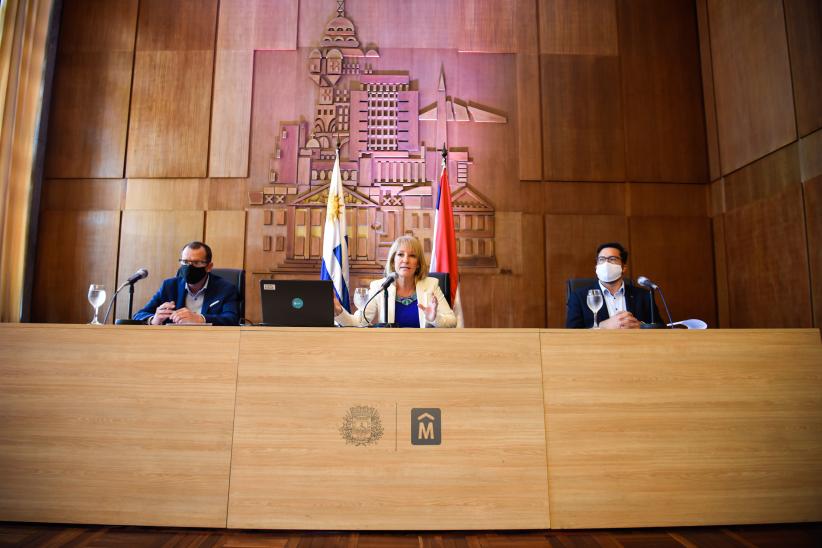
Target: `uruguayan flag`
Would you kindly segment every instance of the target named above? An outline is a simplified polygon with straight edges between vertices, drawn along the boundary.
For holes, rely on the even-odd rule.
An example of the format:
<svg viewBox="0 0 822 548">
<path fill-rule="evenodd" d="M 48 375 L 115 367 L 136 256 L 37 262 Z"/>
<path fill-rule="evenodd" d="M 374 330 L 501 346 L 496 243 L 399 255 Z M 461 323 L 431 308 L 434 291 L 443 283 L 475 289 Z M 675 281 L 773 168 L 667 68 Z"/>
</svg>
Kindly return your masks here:
<svg viewBox="0 0 822 548">
<path fill-rule="evenodd" d="M 346 226 L 345 205 L 339 165 L 339 151 L 338 149 L 329 187 L 323 241 L 323 247 L 321 273 L 321 279 L 332 281 L 336 296 L 340 303 L 346 311 L 350 312 L 349 293 L 349 265 L 348 244 Z"/>
</svg>

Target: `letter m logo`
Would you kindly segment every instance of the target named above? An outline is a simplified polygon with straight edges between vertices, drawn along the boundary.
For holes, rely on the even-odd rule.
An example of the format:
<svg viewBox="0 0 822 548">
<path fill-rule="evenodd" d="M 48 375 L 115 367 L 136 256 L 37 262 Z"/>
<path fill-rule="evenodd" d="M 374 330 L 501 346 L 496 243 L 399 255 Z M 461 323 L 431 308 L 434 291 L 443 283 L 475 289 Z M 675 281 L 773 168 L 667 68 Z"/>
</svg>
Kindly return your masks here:
<svg viewBox="0 0 822 548">
<path fill-rule="evenodd" d="M 437 408 L 413 408 L 411 411 L 411 439 L 412 445 L 440 445 L 442 442 L 441 415 L 441 409 Z"/>
</svg>

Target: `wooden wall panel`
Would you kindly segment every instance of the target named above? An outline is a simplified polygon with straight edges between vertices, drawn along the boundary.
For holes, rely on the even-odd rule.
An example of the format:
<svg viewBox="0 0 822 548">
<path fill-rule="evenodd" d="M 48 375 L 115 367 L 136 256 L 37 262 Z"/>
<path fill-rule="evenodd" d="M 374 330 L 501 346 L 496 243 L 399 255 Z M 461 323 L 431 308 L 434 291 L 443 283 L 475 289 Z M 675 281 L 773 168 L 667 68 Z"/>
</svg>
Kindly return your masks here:
<svg viewBox="0 0 822 548">
<path fill-rule="evenodd" d="M 208 211 L 206 214 L 205 241 L 212 249 L 214 266 L 220 268 L 231 268 L 244 269 L 245 228 L 246 211 Z"/>
<path fill-rule="evenodd" d="M 595 278 L 596 247 L 603 242 L 618 241 L 627 246 L 629 241 L 628 220 L 623 216 L 601 215 L 545 215 L 545 269 L 548 327 L 564 327 L 566 314 L 566 280 L 573 278 Z"/>
<path fill-rule="evenodd" d="M 5 520 L 52 522 L 225 528 L 226 522 L 239 331 L 214 329 L 76 326 L 48 327 L 30 325 L 11 332 L 11 326 L 0 327 L 0 373 L 4 380 L 0 389 L 0 414 L 16 420 L 2 420 L 0 441 L 0 516 Z M 133 537 L 122 541 L 128 545 L 135 541 Z"/>
<path fill-rule="evenodd" d="M 802 181 L 808 181 L 822 175 L 822 130 L 820 130 L 800 140 L 799 147 L 801 174 Z"/>
<path fill-rule="evenodd" d="M 705 113 L 706 141 L 710 181 L 714 181 L 720 177 L 719 137 L 717 123 L 715 93 L 710 37 L 710 32 L 708 18 L 707 0 L 696 0 L 697 20 L 698 18 L 700 61 L 703 91 L 703 101 Z"/>
<path fill-rule="evenodd" d="M 822 327 L 822 175 L 804 183 L 805 216 L 807 230 L 812 298 L 813 314 L 813 327 Z"/>
<path fill-rule="evenodd" d="M 145 177 L 206 177 L 207 172 L 217 1 L 180 0 L 171 4 L 162 0 L 146 0 L 141 3 L 135 60 L 133 91 L 126 172 L 128 178 Z"/>
<path fill-rule="evenodd" d="M 555 214 L 610 215 L 626 215 L 627 195 L 625 183 L 568 182 L 545 182 L 544 185 L 545 197 L 543 209 L 546 213 Z"/>
<path fill-rule="evenodd" d="M 117 280 L 121 283 L 140 268 L 146 268 L 151 276 L 135 285 L 134 302 L 134 312 L 142 308 L 159 288 L 163 279 L 174 276 L 179 266 L 178 261 L 182 247 L 190 241 L 203 240 L 204 230 L 204 211 L 161 211 L 127 210 L 123 212 L 120 239 L 120 256 Z M 116 318 L 126 318 L 128 314 L 128 294 L 126 290 L 118 296 L 116 306 Z"/>
<path fill-rule="evenodd" d="M 529 51 L 533 53 L 538 53 L 538 39 L 537 0 L 459 0 L 460 17 L 459 40 L 458 50 L 462 52 L 485 52 L 508 53 Z"/>
<path fill-rule="evenodd" d="M 87 299 L 89 284 L 103 284 L 107 291 L 107 300 L 100 311 L 99 319 L 102 323 L 105 310 L 115 289 L 120 219 L 120 211 L 43 211 L 40 215 L 40 236 L 37 249 L 37 259 L 33 290 L 31 319 L 36 322 L 89 323 L 93 316 L 93 309 Z"/>
<path fill-rule="evenodd" d="M 543 146 L 544 180 L 600 181 L 623 181 L 625 176 L 623 128 L 619 76 L 618 57 L 598 57 L 575 55 L 542 55 L 542 84 Z"/>
<path fill-rule="evenodd" d="M 161 180 L 143 179 L 130 179 L 127 183 L 125 209 L 132 210 L 205 210 L 209 199 L 209 179 L 165 179 Z"/>
<path fill-rule="evenodd" d="M 538 180 L 542 179 L 543 169 L 542 152 L 543 148 L 542 139 L 540 92 L 539 88 L 533 83 L 539 81 L 540 60 L 537 54 L 518 54 L 516 59 L 517 67 L 517 103 L 519 180 Z"/>
<path fill-rule="evenodd" d="M 248 201 L 245 179 L 212 179 L 209 183 L 209 194 L 207 210 L 244 210 Z"/>
<path fill-rule="evenodd" d="M 678 216 L 707 217 L 709 211 L 710 187 L 706 185 L 636 183 L 628 183 L 627 187 L 628 209 L 630 216 Z"/>
<path fill-rule="evenodd" d="M 219 13 L 219 26 L 217 38 L 217 48 L 228 50 L 292 50 L 297 48 L 297 37 L 299 0 L 232 0 L 228 2 L 220 2 Z M 337 6 L 325 5 L 325 12 Z"/>
<path fill-rule="evenodd" d="M 784 0 L 787 33 L 790 55 L 797 123 L 800 136 L 804 136 L 822 127 L 822 103 L 819 99 L 822 95 L 822 34 L 819 30 L 822 26 L 822 4 L 817 0 Z"/>
<path fill-rule="evenodd" d="M 634 279 L 641 275 L 650 278 L 662 288 L 674 321 L 692 318 L 702 319 L 711 327 L 717 327 L 717 320 L 713 242 L 711 220 L 706 217 L 631 217 L 629 221 L 630 231 L 629 258 L 630 276 Z M 667 321 L 662 301 L 657 295 L 657 301 L 660 312 Z"/>
<path fill-rule="evenodd" d="M 209 177 L 246 177 L 248 173 L 248 165 L 250 142 L 250 125 L 254 53 L 250 50 L 237 51 L 217 49 L 214 82 L 214 94 L 211 125 L 211 137 L 209 163 Z"/>
<path fill-rule="evenodd" d="M 796 138 L 796 129 L 782 0 L 708 0 L 708 7 L 722 168 L 722 173 L 726 174 L 789 143 Z"/>
<path fill-rule="evenodd" d="M 728 279 L 728 268 L 726 256 L 726 243 L 724 221 L 724 215 L 719 215 L 711 219 L 714 238 L 714 258 L 717 305 L 717 319 L 718 327 L 723 328 L 730 326 L 730 313 Z"/>
<path fill-rule="evenodd" d="M 126 145 L 138 4 L 138 0 L 80 0 L 64 3 L 49 120 L 48 143 L 46 157 L 46 176 L 57 178 L 109 177 L 122 178 L 124 173 Z"/>
<path fill-rule="evenodd" d="M 697 24 L 693 0 L 624 0 L 619 3 L 619 34 L 625 125 L 627 179 L 633 181 L 651 181 L 708 183 L 707 154 Z"/>
<path fill-rule="evenodd" d="M 725 216 L 725 230 L 728 267 L 728 281 L 731 316 L 729 327 L 810 327 L 812 323 L 808 253 L 804 220 L 804 209 L 801 184 L 793 184 L 776 194 L 728 212 Z"/>
<path fill-rule="evenodd" d="M 788 186 L 797 184 L 801 182 L 799 149 L 798 143 L 794 143 L 767 156 L 726 177 L 724 187 L 726 208 L 729 211 L 753 202 L 776 194 Z"/>
<path fill-rule="evenodd" d="M 50 179 L 43 182 L 41 197 L 41 210 L 121 210 L 125 202 L 126 181 L 122 179 Z"/>
<path fill-rule="evenodd" d="M 615 0 L 539 0 L 540 44 L 540 52 L 544 54 L 566 54 L 614 56 L 618 54 L 617 15 Z"/>
</svg>

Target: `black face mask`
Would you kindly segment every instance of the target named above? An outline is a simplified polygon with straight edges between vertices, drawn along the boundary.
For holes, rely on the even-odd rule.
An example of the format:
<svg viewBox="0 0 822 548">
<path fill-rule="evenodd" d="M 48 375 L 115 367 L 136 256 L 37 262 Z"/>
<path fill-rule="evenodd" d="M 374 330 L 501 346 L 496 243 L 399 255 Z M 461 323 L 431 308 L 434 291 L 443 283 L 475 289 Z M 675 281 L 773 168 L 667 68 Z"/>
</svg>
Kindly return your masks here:
<svg viewBox="0 0 822 548">
<path fill-rule="evenodd" d="M 188 284 L 195 284 L 201 281 L 205 276 L 207 274 L 206 267 L 195 267 L 191 265 L 183 265 L 180 270 L 180 277 L 184 279 Z"/>
</svg>

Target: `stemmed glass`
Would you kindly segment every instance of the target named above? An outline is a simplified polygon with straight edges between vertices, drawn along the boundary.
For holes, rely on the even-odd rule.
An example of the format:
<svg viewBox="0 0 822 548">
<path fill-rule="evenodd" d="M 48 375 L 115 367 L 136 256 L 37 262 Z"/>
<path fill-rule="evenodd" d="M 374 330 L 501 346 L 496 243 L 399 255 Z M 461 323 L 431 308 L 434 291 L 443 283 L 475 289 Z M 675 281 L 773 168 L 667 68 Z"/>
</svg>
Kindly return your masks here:
<svg viewBox="0 0 822 548">
<path fill-rule="evenodd" d="M 368 296 L 368 292 L 367 288 L 363 287 L 357 287 L 354 292 L 354 303 L 358 310 L 362 310 L 365 306 L 367 301 Z"/>
<path fill-rule="evenodd" d="M 102 325 L 98 318 L 98 312 L 100 307 L 106 301 L 106 291 L 104 285 L 90 284 L 88 292 L 88 301 L 94 308 L 94 316 L 90 324 L 93 325 Z"/>
<path fill-rule="evenodd" d="M 588 291 L 587 300 L 587 305 L 592 312 L 594 317 L 593 325 L 593 329 L 598 329 L 597 315 L 598 311 L 602 308 L 603 302 L 603 297 L 602 292 L 598 289 L 592 289 Z"/>
</svg>

